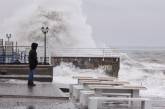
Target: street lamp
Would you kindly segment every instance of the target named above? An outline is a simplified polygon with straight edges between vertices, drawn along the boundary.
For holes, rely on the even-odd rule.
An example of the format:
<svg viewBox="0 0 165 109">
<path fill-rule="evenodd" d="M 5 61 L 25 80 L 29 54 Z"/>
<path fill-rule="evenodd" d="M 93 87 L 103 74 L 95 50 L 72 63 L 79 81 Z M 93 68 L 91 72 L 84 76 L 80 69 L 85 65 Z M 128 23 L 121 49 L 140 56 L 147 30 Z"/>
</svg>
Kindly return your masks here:
<svg viewBox="0 0 165 109">
<path fill-rule="evenodd" d="M 43 32 L 44 36 L 44 64 L 46 64 L 46 35 L 48 32 L 49 28 L 47 27 L 41 27 L 41 31 Z"/>
<path fill-rule="evenodd" d="M 11 37 L 11 34 L 6 34 L 6 36 L 8 40 L 8 43 Z"/>
</svg>

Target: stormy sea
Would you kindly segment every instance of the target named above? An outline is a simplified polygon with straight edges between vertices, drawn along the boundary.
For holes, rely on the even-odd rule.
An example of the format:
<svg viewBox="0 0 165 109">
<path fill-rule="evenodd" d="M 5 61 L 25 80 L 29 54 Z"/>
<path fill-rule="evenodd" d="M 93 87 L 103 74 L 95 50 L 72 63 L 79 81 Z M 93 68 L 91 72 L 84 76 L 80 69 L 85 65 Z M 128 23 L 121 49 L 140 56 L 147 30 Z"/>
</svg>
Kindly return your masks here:
<svg viewBox="0 0 165 109">
<path fill-rule="evenodd" d="M 120 49 L 115 49 L 114 52 L 120 53 L 120 61 L 121 59 L 119 74 L 119 79 L 128 81 L 132 84 L 137 85 L 144 86 L 148 89 L 140 91 L 140 96 L 150 98 L 152 99 L 152 103 L 153 109 L 164 109 L 165 107 L 164 102 L 165 104 L 165 48 L 118 48 Z M 76 82 L 76 81 L 72 79 L 72 76 L 80 75 L 87 76 L 101 76 L 106 75 L 106 74 L 103 68 L 93 69 L 95 70 L 87 69 L 81 69 L 77 68 L 70 63 L 71 64 L 65 63 L 61 63 L 61 65 L 54 68 L 54 81 L 55 83 L 68 84 L 72 84 Z"/>
<path fill-rule="evenodd" d="M 122 53 L 122 55 L 120 57 L 121 60 L 119 74 L 119 79 L 126 80 L 132 83 L 137 85 L 141 85 L 147 87 L 147 90 L 142 91 L 141 94 L 142 96 L 159 97 L 164 97 L 165 99 L 165 48 L 154 48 L 156 49 L 150 48 L 145 48 L 123 49 L 124 48 L 116 50 L 118 53 Z M 99 68 L 94 70 L 89 69 L 85 69 L 85 70 L 77 68 L 71 64 L 61 63 L 61 65 L 54 68 L 54 79 L 55 77 L 54 82 L 69 83 L 75 82 L 69 77 L 71 77 L 75 75 L 105 75 L 104 69 L 103 68 Z M 62 79 L 59 77 L 66 78 L 68 79 Z"/>
</svg>

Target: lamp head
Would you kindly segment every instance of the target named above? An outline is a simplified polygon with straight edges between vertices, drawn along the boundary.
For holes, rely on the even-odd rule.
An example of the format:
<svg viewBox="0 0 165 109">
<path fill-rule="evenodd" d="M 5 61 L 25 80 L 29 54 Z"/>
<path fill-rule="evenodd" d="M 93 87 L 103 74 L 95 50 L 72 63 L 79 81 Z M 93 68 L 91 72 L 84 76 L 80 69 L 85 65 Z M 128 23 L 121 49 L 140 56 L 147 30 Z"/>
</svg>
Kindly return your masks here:
<svg viewBox="0 0 165 109">
<path fill-rule="evenodd" d="M 48 27 L 41 27 L 41 31 L 45 34 L 48 33 L 49 29 Z"/>
</svg>

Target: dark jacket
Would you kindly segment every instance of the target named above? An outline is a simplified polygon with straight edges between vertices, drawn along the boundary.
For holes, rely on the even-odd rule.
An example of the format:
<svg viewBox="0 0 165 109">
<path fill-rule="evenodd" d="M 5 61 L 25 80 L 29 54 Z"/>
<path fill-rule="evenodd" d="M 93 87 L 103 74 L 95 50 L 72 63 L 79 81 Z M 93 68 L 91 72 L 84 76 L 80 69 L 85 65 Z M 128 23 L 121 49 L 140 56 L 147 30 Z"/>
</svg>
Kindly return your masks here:
<svg viewBox="0 0 165 109">
<path fill-rule="evenodd" d="M 37 66 L 38 62 L 37 58 L 37 54 L 36 50 L 38 46 L 38 44 L 36 43 L 32 43 L 30 52 L 29 53 L 29 58 L 28 56 L 29 64 L 29 68 L 31 69 L 35 69 Z"/>
</svg>

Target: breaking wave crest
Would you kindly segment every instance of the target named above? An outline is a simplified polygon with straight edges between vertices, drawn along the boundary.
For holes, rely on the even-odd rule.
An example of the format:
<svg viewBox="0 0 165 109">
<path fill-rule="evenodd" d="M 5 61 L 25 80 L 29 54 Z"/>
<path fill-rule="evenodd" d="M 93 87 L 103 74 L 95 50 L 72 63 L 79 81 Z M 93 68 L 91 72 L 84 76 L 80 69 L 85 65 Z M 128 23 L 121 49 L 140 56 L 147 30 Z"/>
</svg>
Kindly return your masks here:
<svg viewBox="0 0 165 109">
<path fill-rule="evenodd" d="M 22 45 L 28 45 L 32 42 L 37 42 L 41 45 L 43 45 L 44 36 L 40 29 L 41 29 L 42 26 L 48 26 L 49 28 L 49 32 L 47 36 L 48 42 L 47 42 L 49 46 L 51 53 L 53 54 L 55 48 L 81 48 L 85 47 L 88 48 L 92 48 L 96 47 L 95 43 L 92 36 L 92 30 L 90 26 L 86 23 L 86 18 L 81 8 L 82 2 L 81 0 L 37 0 L 32 2 L 30 6 L 27 6 L 23 9 L 17 12 L 14 16 L 9 19 L 7 19 L 3 26 L 5 30 L 5 31 L 9 31 L 13 33 L 16 37 L 14 38 Z"/>
</svg>

